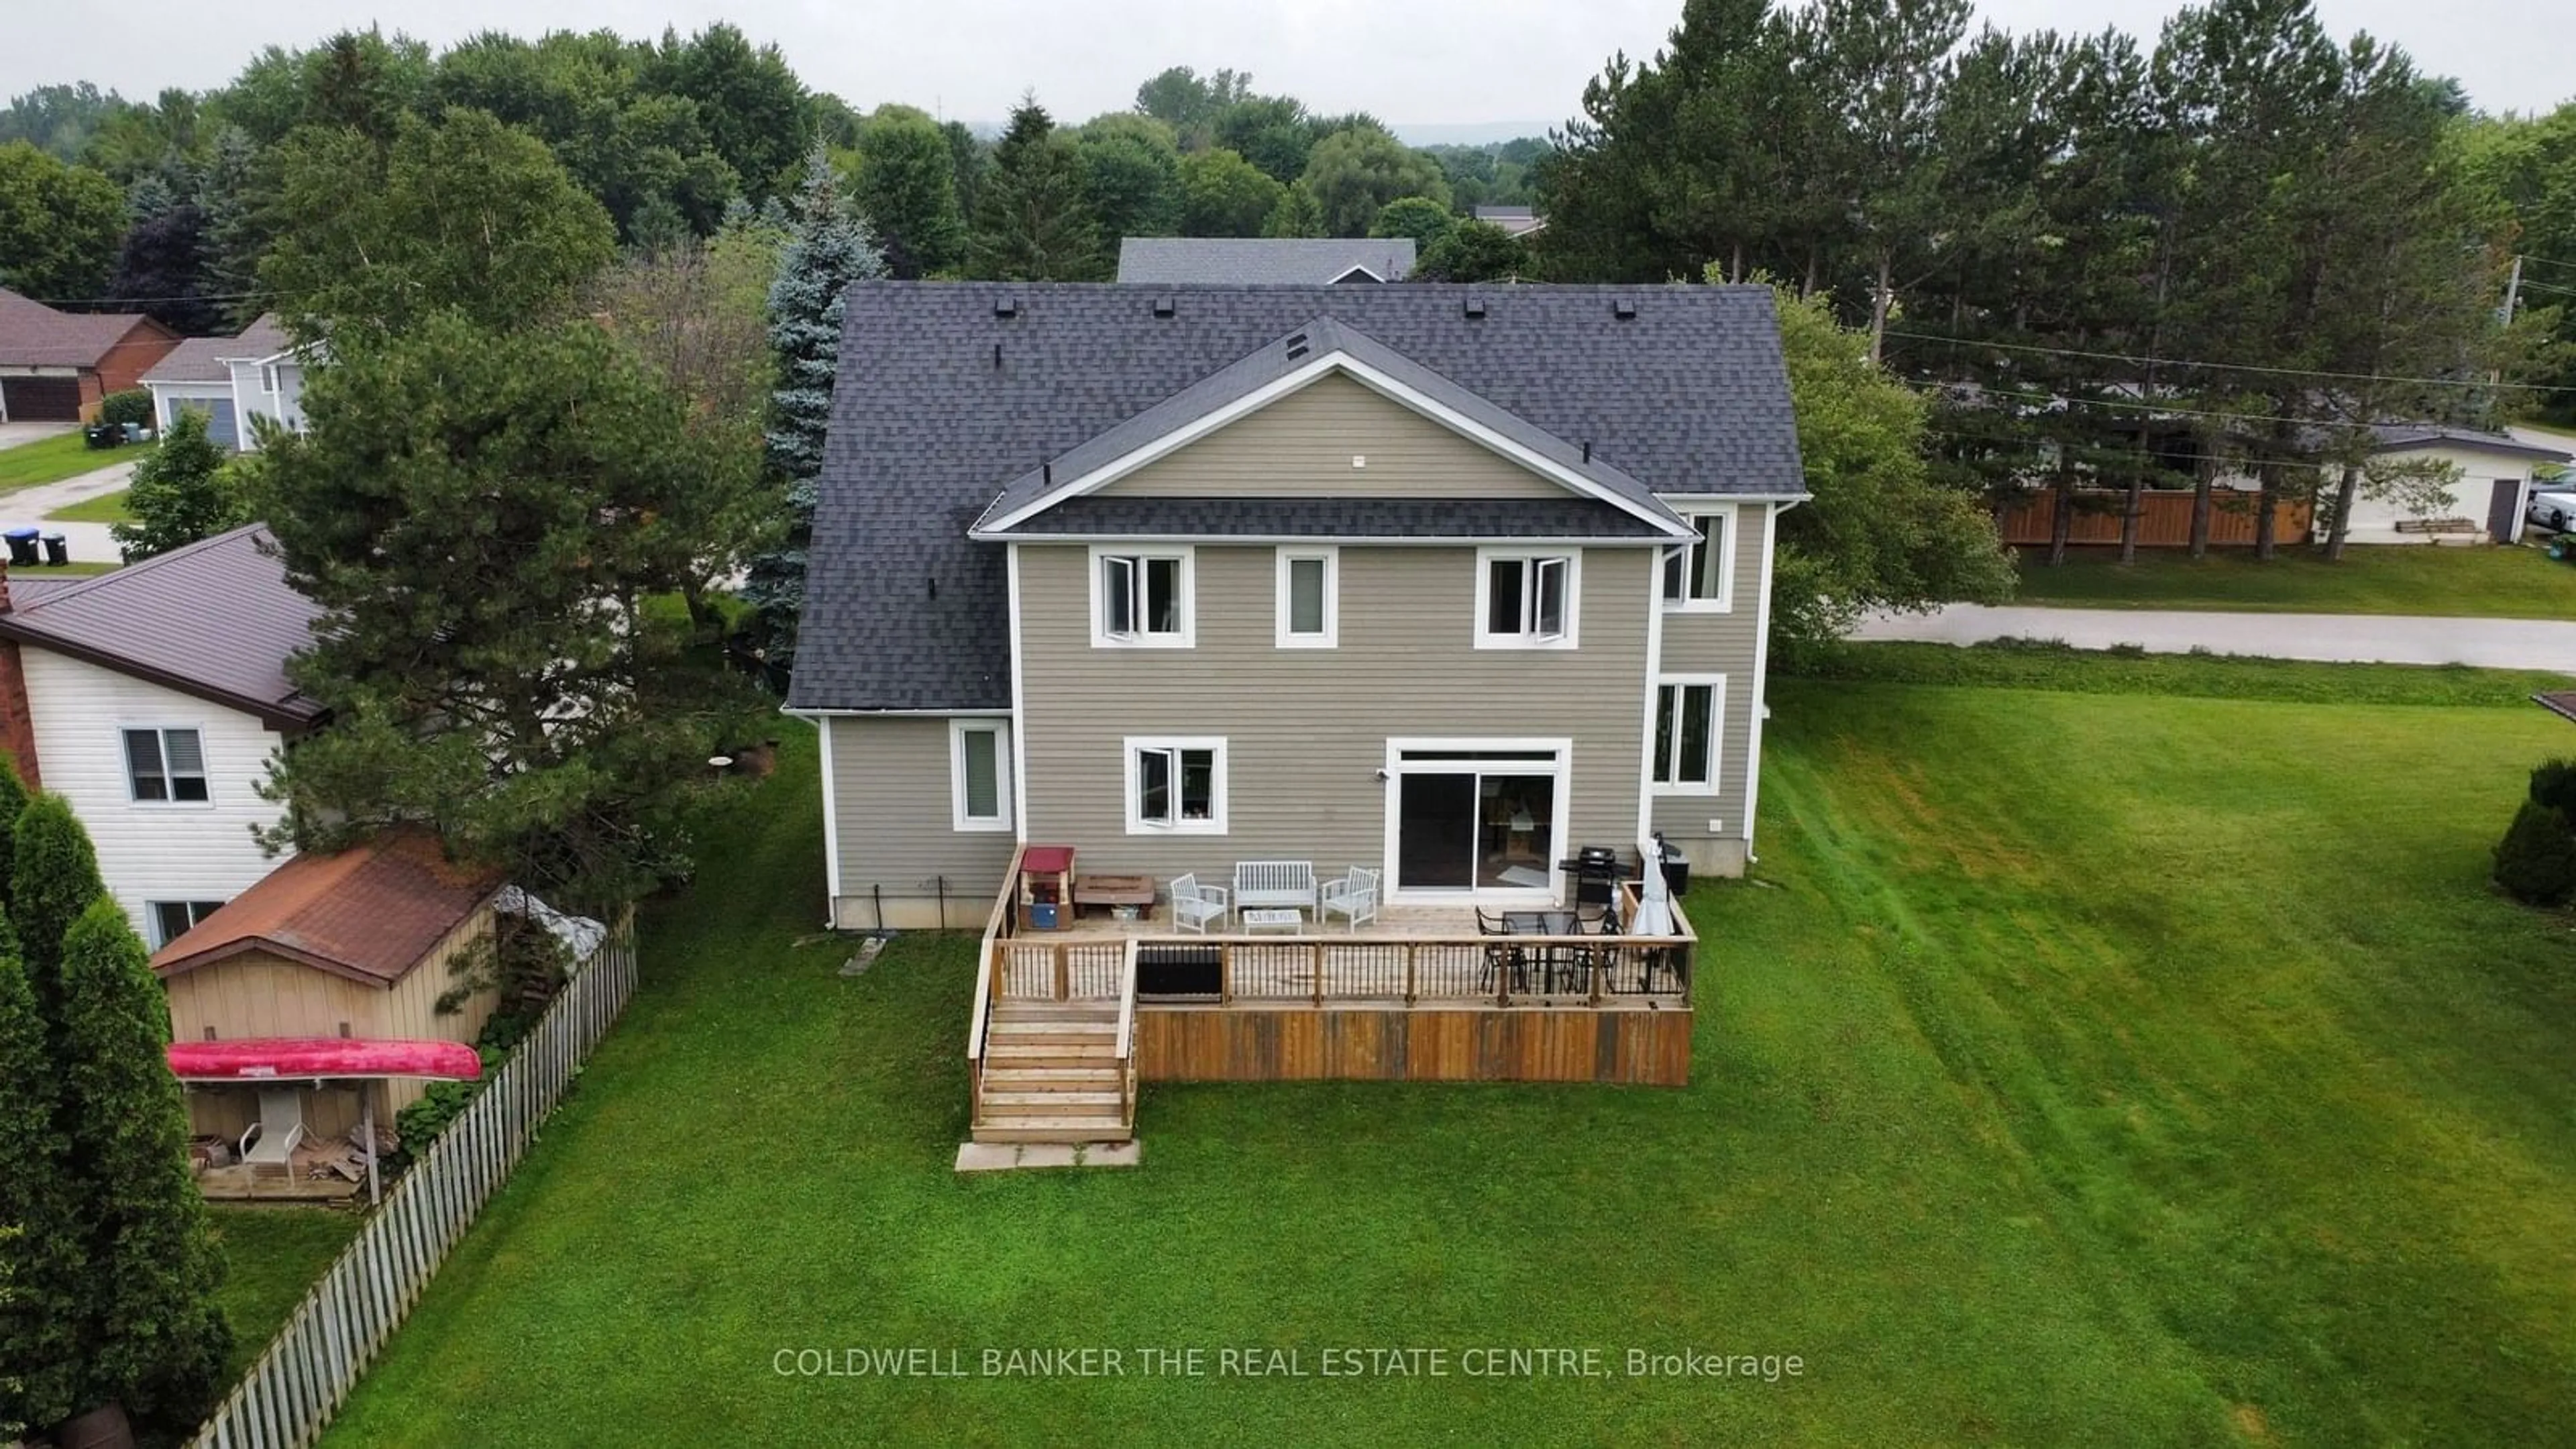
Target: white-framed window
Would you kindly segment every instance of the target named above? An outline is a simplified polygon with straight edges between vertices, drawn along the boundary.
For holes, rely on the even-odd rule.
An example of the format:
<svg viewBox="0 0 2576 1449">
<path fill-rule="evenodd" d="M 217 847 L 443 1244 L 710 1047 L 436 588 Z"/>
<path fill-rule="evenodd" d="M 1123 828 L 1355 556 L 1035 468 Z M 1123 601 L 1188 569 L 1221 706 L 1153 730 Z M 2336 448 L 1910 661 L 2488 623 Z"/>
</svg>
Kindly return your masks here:
<svg viewBox="0 0 2576 1449">
<path fill-rule="evenodd" d="M 1664 553 L 1662 597 L 1666 609 L 1694 612 L 1731 612 L 1734 577 L 1734 531 L 1737 515 L 1734 505 L 1694 507 L 1683 504 L 1676 509 L 1698 534 L 1696 541 L 1670 547 Z"/>
<path fill-rule="evenodd" d="M 1726 677 L 1722 675 L 1667 675 L 1658 680 L 1651 778 L 1658 794 L 1714 795 L 1720 793 L 1720 739 L 1725 705 Z"/>
<path fill-rule="evenodd" d="M 1276 645 L 1280 648 L 1334 648 L 1338 642 L 1338 548 L 1329 546 L 1279 548 L 1276 554 Z"/>
<path fill-rule="evenodd" d="M 1188 548 L 1144 549 L 1096 545 L 1091 552 L 1092 633 L 1094 647 L 1191 647 L 1194 642 L 1193 596 L 1194 553 Z"/>
<path fill-rule="evenodd" d="M 175 940 L 220 909 L 225 903 L 221 901 L 155 901 L 147 902 L 146 913 L 152 936 L 151 947 L 156 950 Z"/>
<path fill-rule="evenodd" d="M 1580 553 L 1576 551 L 1489 549 L 1478 550 L 1475 648 L 1571 649 L 1577 645 L 1580 584 Z"/>
<path fill-rule="evenodd" d="M 1129 834 L 1185 833 L 1223 835 L 1227 828 L 1227 742 L 1221 737 L 1131 737 L 1124 741 L 1124 777 L 1126 829 Z"/>
<path fill-rule="evenodd" d="M 200 732 L 194 728 L 156 727 L 129 727 L 121 731 L 132 801 L 147 804 L 203 804 L 211 801 Z"/>
<path fill-rule="evenodd" d="M 1012 772 L 1010 722 L 996 718 L 961 718 L 950 720 L 952 784 L 952 826 L 959 832 L 1009 831 L 1015 828 L 1011 792 Z"/>
<path fill-rule="evenodd" d="M 265 394 L 274 397 L 281 391 L 280 365 L 273 363 L 263 364 L 261 371 L 262 389 Z"/>
</svg>

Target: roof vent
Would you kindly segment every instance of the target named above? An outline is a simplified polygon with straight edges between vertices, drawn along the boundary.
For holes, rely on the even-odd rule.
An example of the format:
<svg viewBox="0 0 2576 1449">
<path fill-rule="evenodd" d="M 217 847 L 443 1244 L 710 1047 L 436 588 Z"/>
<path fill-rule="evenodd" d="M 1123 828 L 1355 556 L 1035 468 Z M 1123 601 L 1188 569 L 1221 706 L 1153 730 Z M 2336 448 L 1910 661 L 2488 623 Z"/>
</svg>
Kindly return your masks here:
<svg viewBox="0 0 2576 1449">
<path fill-rule="evenodd" d="M 993 365 L 996 371 L 1002 370 L 1003 362 L 1003 349 L 1001 343 L 997 342 L 993 344 Z"/>
<path fill-rule="evenodd" d="M 1633 298 L 1622 298 L 1614 300 L 1613 306 L 1614 316 L 1620 320 L 1633 320 L 1637 314 L 1637 306 Z"/>
<path fill-rule="evenodd" d="M 994 305 L 994 317 L 1001 319 L 1008 319 L 1016 317 L 1019 311 L 1019 299 L 1013 295 L 1005 295 L 997 300 Z"/>
<path fill-rule="evenodd" d="M 1170 294 L 1162 294 L 1155 297 L 1152 308 L 1153 315 L 1158 318 L 1172 318 L 1176 312 L 1176 299 Z"/>
<path fill-rule="evenodd" d="M 1286 339 L 1286 357 L 1291 360 L 1302 358 L 1310 351 L 1310 339 L 1307 332 L 1301 331 Z"/>
<path fill-rule="evenodd" d="M 1486 314 L 1487 304 L 1485 298 L 1480 294 L 1470 294 L 1463 302 L 1464 317 L 1471 319 L 1482 319 Z"/>
</svg>

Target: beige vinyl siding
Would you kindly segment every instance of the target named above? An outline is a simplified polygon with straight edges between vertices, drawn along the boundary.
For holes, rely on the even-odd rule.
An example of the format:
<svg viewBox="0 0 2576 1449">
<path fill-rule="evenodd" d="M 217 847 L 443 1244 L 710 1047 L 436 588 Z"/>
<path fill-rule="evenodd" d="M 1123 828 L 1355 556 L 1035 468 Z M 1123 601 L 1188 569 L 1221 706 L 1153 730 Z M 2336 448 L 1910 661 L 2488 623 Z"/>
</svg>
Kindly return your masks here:
<svg viewBox="0 0 2576 1449">
<path fill-rule="evenodd" d="M 953 826 L 949 719 L 942 717 L 829 717 L 835 819 L 841 878 L 832 885 L 834 924 L 847 929 L 937 925 L 943 877 L 947 926 L 980 928 L 1015 850 L 1012 831 L 959 832 Z M 1084 626 L 1087 603 L 1074 615 L 1077 627 Z M 874 912 L 880 899 L 888 909 L 882 922 Z"/>
<path fill-rule="evenodd" d="M 437 1012 L 438 998 L 460 985 L 459 956 L 490 937 L 494 918 L 488 905 L 450 931 L 421 961 L 390 988 L 374 986 L 255 949 L 166 979 L 174 1041 L 315 1037 L 365 1039 L 474 1040 L 495 1008 L 498 993 L 488 988 L 474 993 L 453 1013 Z M 253 1090 L 196 1088 L 189 1093 L 195 1130 L 236 1137 L 258 1114 Z M 355 1089 L 343 1085 L 307 1097 L 307 1128 L 317 1136 L 343 1135 L 359 1119 Z M 419 1097 L 427 1084 L 413 1079 L 378 1084 L 379 1123 Z"/>
<path fill-rule="evenodd" d="M 1741 839 L 1751 721 L 1762 701 L 1755 697 L 1753 673 L 1760 618 L 1764 503 L 1743 503 L 1737 507 L 1732 542 L 1734 563 L 1731 613 L 1666 612 L 1662 621 L 1660 673 L 1670 675 L 1726 675 L 1725 708 L 1719 731 L 1718 795 L 1654 796 L 1649 807 L 1653 827 L 1680 845 L 1714 837 Z M 1723 822 L 1718 832 L 1708 828 L 1712 818 Z"/>
<path fill-rule="evenodd" d="M 1536 497 L 1564 498 L 1569 490 L 1336 372 L 1247 415 L 1102 489 L 1111 495 L 1214 496 Z M 1366 458 L 1364 469 L 1351 466 L 1355 455 Z"/>
<path fill-rule="evenodd" d="M 1385 853 L 1386 785 L 1378 779 L 1389 737 L 1570 737 L 1570 844 L 1631 845 L 1636 835 L 1648 615 L 1657 581 L 1652 548 L 1582 550 L 1577 651 L 1475 650 L 1476 551 L 1468 547 L 1342 547 L 1338 648 L 1281 650 L 1274 645 L 1274 551 L 1268 546 L 1201 546 L 1196 553 L 1196 648 L 1181 651 L 1091 648 L 1085 548 L 1020 546 L 1028 834 L 1031 842 L 1075 845 L 1083 871 L 1227 874 L 1237 859 L 1307 859 L 1324 875 L 1354 864 L 1379 865 Z M 1131 736 L 1223 736 L 1229 743 L 1227 835 L 1127 835 L 1124 806 L 1124 740 Z"/>
</svg>

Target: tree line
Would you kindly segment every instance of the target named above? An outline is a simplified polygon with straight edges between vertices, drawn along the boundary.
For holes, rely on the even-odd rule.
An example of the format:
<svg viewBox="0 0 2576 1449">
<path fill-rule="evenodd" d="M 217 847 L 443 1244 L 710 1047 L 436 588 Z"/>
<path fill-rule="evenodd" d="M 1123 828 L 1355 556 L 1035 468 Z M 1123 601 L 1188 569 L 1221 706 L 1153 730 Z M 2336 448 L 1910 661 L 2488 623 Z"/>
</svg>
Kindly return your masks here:
<svg viewBox="0 0 2576 1449">
<path fill-rule="evenodd" d="M 2482 424 L 2576 399 L 2544 343 L 2569 314 L 2551 305 L 2499 320 L 2516 249 L 2567 246 L 2565 158 L 2576 123 L 2495 121 L 2471 114 L 2461 91 L 2370 36 L 2332 37 L 2306 0 L 2210 0 L 2174 15 L 2150 47 L 2115 29 L 2084 37 L 1971 28 L 1968 0 L 1827 0 L 1795 10 L 1763 0 L 1689 0 L 1666 48 L 1642 64 L 1619 57 L 1592 83 L 1539 183 L 1550 220 L 1539 251 L 1550 276 L 1634 280 L 1695 275 L 1706 264 L 1732 280 L 1764 275 L 1831 302 L 1884 362 L 1934 400 L 1928 430 L 1942 477 L 1962 489 L 2016 490 L 2036 480 L 2058 495 L 2057 555 L 2082 489 L 2121 495 L 2124 555 L 2135 551 L 2139 492 L 2153 486 L 2195 490 L 2194 550 L 2205 547 L 2214 483 L 2224 472 L 2258 479 L 2258 554 L 2270 556 L 2275 501 L 2315 497 L 2332 551 L 2359 495 L 2421 491 L 2439 480 L 2388 466 L 2372 452 L 2374 422 Z"/>
<path fill-rule="evenodd" d="M 783 202 L 801 184 L 807 151 L 823 145 L 899 277 L 1107 278 L 1121 235 L 1310 236 L 1369 234 L 1391 201 L 1414 199 L 1397 223 L 1430 248 L 1483 202 L 1527 202 L 1541 139 L 1484 147 L 1408 148 L 1369 115 L 1316 115 L 1293 97 L 1254 93 L 1249 74 L 1174 67 L 1140 85 L 1136 107 L 1062 128 L 1031 97 L 996 141 L 902 103 L 863 112 L 804 84 L 775 47 L 757 47 L 730 24 L 640 41 L 608 33 L 480 34 L 441 53 L 398 33 L 344 31 L 309 49 L 266 48 L 228 86 L 132 102 L 87 82 L 41 86 L 0 109 L 0 283 L 41 299 L 134 306 L 193 336 L 235 328 L 278 300 L 259 280 L 260 261 L 289 233 L 284 193 L 340 148 L 389 144 L 407 129 L 440 129 L 467 112 L 534 137 L 609 217 L 615 246 L 653 253 L 714 235 L 731 208 Z M 1529 258 L 1495 228 L 1470 228 L 1443 256 L 1450 271 L 1501 276 L 1529 270 Z"/>
</svg>

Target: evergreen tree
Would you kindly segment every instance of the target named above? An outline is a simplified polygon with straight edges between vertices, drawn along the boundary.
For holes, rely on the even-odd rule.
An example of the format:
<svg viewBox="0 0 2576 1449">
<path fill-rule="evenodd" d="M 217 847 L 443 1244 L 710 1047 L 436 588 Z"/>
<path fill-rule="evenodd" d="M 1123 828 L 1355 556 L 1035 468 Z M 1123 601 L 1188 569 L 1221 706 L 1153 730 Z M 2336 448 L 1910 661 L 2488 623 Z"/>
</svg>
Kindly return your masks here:
<svg viewBox="0 0 2576 1449">
<path fill-rule="evenodd" d="M 41 1010 L 51 1019 L 60 1019 L 62 995 L 60 976 L 62 941 L 69 926 L 105 889 L 92 843 L 64 797 L 48 792 L 34 797 L 19 814 L 13 829 L 10 913 Z"/>
<path fill-rule="evenodd" d="M 156 449 L 135 465 L 127 504 L 134 522 L 113 525 L 111 531 L 127 563 L 135 562 L 193 543 L 249 521 L 249 508 L 223 449 L 209 438 L 206 413 L 194 407 L 182 407 Z"/>
<path fill-rule="evenodd" d="M 60 943 L 62 1123 L 79 1126 L 69 1143 L 70 1176 L 77 1184 L 91 1252 L 78 1314 L 91 1331 L 83 1358 L 87 1403 L 120 1402 L 146 1436 L 176 1436 L 196 1428 L 221 1388 L 232 1335 L 214 1296 L 224 1277 L 224 1261 L 188 1165 L 186 1112 L 180 1085 L 168 1069 L 169 1017 L 163 989 L 149 967 L 147 950 L 114 900 L 100 894 L 73 922 Z"/>
<path fill-rule="evenodd" d="M 85 1256 L 83 1221 L 67 1170 L 68 1145 L 58 1109 L 59 1071 L 49 1029 L 6 921 L 0 921 L 0 1231 L 17 1234 L 0 1259 L 10 1272 L 0 1295 L 0 1434 L 12 1426 L 44 1428 L 90 1406 L 74 1401 L 81 1392 L 80 1306 Z"/>
<path fill-rule="evenodd" d="M 804 596 L 804 575 L 836 370 L 846 289 L 855 282 L 883 277 L 886 265 L 866 221 L 847 204 L 827 155 L 818 146 L 809 159 L 806 182 L 798 200 L 791 237 L 779 253 L 777 274 L 769 293 L 769 337 L 778 364 L 766 441 L 770 471 L 787 483 L 784 543 L 752 560 L 744 596 L 760 610 L 773 663 L 792 661 L 796 624 Z"/>
<path fill-rule="evenodd" d="M 1087 201 L 1084 165 L 1072 141 L 1056 130 L 1046 110 L 1028 95 L 1013 112 L 1007 130 L 994 151 L 992 168 L 980 187 L 970 270 L 978 278 L 1039 281 L 1101 280 L 1107 275 L 1097 224 Z"/>
<path fill-rule="evenodd" d="M 259 149 L 248 133 L 238 126 L 227 126 L 217 132 L 196 202 L 202 214 L 203 286 L 227 325 L 238 330 L 266 310 L 259 292 L 258 269 L 265 233 L 259 214 L 262 203 L 255 168 Z"/>
<path fill-rule="evenodd" d="M 12 892 L 14 884 L 15 824 L 32 798 L 13 757 L 5 751 L 0 751 L 0 915 L 14 916 L 15 908 Z"/>
</svg>

